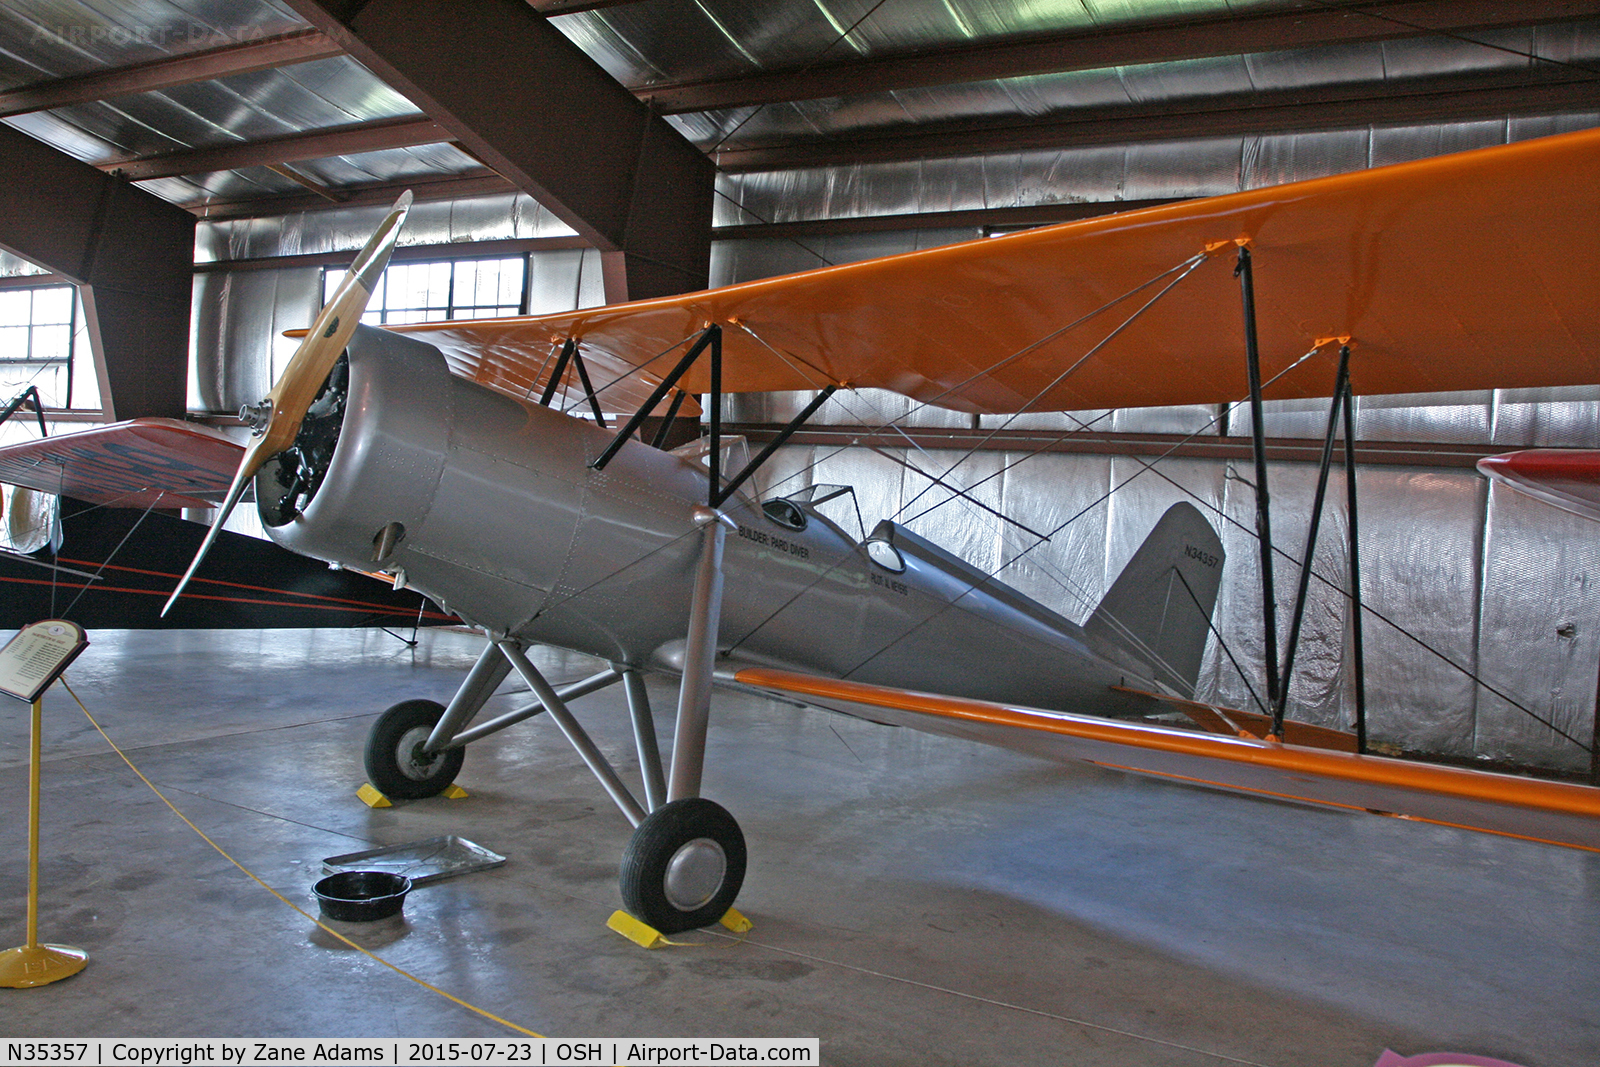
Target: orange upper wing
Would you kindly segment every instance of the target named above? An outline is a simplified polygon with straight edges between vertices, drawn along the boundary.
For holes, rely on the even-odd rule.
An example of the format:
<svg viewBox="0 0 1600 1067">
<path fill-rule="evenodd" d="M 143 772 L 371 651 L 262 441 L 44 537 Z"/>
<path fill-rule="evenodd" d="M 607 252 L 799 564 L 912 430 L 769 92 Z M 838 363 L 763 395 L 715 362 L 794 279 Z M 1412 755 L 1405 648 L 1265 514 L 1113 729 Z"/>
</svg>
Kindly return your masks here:
<svg viewBox="0 0 1600 1067">
<path fill-rule="evenodd" d="M 1066 410 L 1234 401 L 1247 395 L 1234 241 L 1248 239 L 1253 253 L 1264 377 L 1271 378 L 1323 339 L 1349 336 L 1356 392 L 1383 394 L 1600 382 L 1600 129 L 1056 226 L 681 296 L 521 319 L 421 324 L 399 328 L 442 347 L 458 372 L 532 389 L 561 337 L 577 337 L 597 379 L 640 394 L 676 363 L 684 341 L 713 321 L 725 327 L 724 389 L 735 392 L 817 388 L 830 383 L 886 389 L 966 411 Z M 1266 389 L 1269 399 L 1329 395 L 1337 347 L 1331 345 Z M 1062 375 L 1169 282 L 1134 291 L 1209 249 L 1207 260 L 1076 369 Z M 692 392 L 709 390 L 704 359 L 685 382 Z"/>
</svg>

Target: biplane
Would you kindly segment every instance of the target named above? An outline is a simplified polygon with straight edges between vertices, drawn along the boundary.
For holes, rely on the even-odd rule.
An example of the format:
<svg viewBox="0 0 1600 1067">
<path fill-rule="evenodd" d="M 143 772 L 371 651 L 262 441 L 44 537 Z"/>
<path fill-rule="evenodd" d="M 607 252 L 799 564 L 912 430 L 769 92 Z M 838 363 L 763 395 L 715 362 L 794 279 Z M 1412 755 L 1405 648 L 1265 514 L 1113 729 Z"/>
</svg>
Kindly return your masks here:
<svg viewBox="0 0 1600 1067">
<path fill-rule="evenodd" d="M 1600 277 L 1600 130 L 1105 217 L 674 297 L 530 317 L 375 328 L 359 322 L 409 209 L 402 197 L 310 328 L 268 398 L 242 412 L 254 431 L 227 483 L 214 477 L 187 490 L 219 505 L 212 536 L 249 489 L 271 539 L 296 552 L 418 589 L 484 633 L 483 652 L 449 703 L 407 700 L 377 718 L 364 752 L 371 783 L 395 798 L 436 796 L 460 774 L 467 745 L 541 712 L 554 720 L 634 829 L 620 868 L 624 906 L 663 933 L 711 924 L 729 910 L 742 884 L 747 846 L 734 816 L 700 792 L 713 690 L 734 687 L 1055 758 L 1600 850 L 1600 789 L 1371 755 L 1361 737 L 1284 720 L 1295 640 L 1279 655 L 1269 617 L 1266 698 L 1254 712 L 1196 702 L 1194 687 L 1225 562 L 1220 539 L 1201 508 L 1181 502 L 1166 512 L 1088 618 L 1075 622 L 891 520 L 855 536 L 826 516 L 827 487 L 764 495 L 753 490 L 776 449 L 838 390 L 887 389 L 922 404 L 982 415 L 1192 404 L 1252 405 L 1264 580 L 1270 580 L 1270 521 L 1260 417 L 1264 400 L 1331 397 L 1318 509 L 1342 410 L 1348 463 L 1352 395 L 1600 383 L 1595 281 Z M 131 423 L 94 431 L 124 442 L 117 489 L 183 490 L 189 428 Z M 725 396 L 782 389 L 815 394 L 786 430 L 751 459 L 721 432 Z M 594 743 L 568 705 L 613 683 L 626 692 L 643 780 L 638 794 Z M 98 479 L 68 436 L 0 450 L 5 478 L 26 484 L 30 465 L 86 495 Z M 579 651 L 610 666 L 557 689 L 528 658 L 536 643 Z M 671 751 L 663 762 L 642 673 L 680 679 Z M 698 411 L 706 434 L 671 451 L 641 428 L 669 402 L 668 417 Z M 476 723 L 490 695 L 515 670 L 537 702 Z M 208 536 L 172 598 L 205 568 Z"/>
</svg>

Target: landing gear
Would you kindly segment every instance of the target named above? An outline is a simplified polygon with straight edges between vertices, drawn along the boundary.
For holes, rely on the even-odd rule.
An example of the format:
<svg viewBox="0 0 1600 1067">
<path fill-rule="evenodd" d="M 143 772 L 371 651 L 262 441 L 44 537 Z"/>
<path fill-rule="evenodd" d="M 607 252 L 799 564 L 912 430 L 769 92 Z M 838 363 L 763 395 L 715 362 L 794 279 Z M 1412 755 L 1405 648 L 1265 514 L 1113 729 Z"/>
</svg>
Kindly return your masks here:
<svg viewBox="0 0 1600 1067">
<path fill-rule="evenodd" d="M 740 892 L 746 869 L 746 853 L 743 835 L 734 818 L 721 806 L 705 798 L 692 797 L 672 801 L 652 812 L 638 825 L 624 853 L 621 868 L 621 892 L 625 908 L 637 918 L 666 935 L 706 926 L 722 918 Z"/>
<path fill-rule="evenodd" d="M 423 752 L 423 746 L 446 709 L 441 704 L 427 700 L 409 700 L 392 706 L 380 716 L 369 733 L 364 756 L 365 767 L 370 783 L 386 796 L 397 799 L 420 799 L 438 795 L 454 782 L 464 763 L 465 748 L 455 748 L 428 755 Z"/>
</svg>

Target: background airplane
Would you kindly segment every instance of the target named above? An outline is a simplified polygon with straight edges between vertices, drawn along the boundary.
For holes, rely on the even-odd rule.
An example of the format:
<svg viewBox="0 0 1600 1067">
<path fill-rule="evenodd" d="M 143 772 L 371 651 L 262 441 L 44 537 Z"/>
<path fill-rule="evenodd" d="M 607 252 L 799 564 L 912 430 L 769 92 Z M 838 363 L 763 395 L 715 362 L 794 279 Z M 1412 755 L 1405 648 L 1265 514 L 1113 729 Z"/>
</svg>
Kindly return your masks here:
<svg viewBox="0 0 1600 1067">
<path fill-rule="evenodd" d="M 1082 628 L 890 522 L 859 543 L 817 511 L 815 495 L 760 499 L 747 491 L 772 450 L 738 464 L 719 435 L 724 392 L 875 387 L 976 414 L 1328 396 L 1344 350 L 1354 391 L 1373 394 L 1600 381 L 1591 279 L 1600 275 L 1600 136 L 1582 133 L 1097 220 L 667 299 L 541 317 L 378 330 L 355 326 L 405 215 L 403 203 L 374 237 L 255 416 L 257 433 L 232 480 L 214 530 L 251 483 L 271 537 L 293 550 L 350 567 L 380 568 L 485 630 L 485 651 L 448 707 L 408 700 L 381 716 L 366 746 L 369 774 L 394 795 L 434 795 L 459 773 L 465 744 L 548 710 L 636 829 L 622 861 L 622 897 L 630 911 L 665 933 L 716 921 L 737 896 L 745 843 L 732 816 L 699 793 L 712 686 L 735 684 L 919 728 L 1153 773 L 1600 849 L 1600 790 L 1416 764 L 1259 734 L 1262 720 L 1188 701 L 1222 567 L 1221 545 L 1205 517 L 1186 504 L 1170 510 Z M 566 703 L 616 681 L 627 687 L 644 775 L 642 803 L 589 740 Z M 632 436 L 673 388 L 707 397 L 709 437 L 670 453 Z M 639 670 L 682 675 L 670 776 L 661 767 Z M 526 659 L 528 643 L 545 641 L 602 658 L 614 666 L 557 692 Z M 540 703 L 480 725 L 472 717 L 514 668 Z M 1178 706 L 1223 734 L 1101 717 L 1138 715 Z M 634 413 L 616 432 L 598 425 L 605 405 Z M 1240 316 L 1239 289 L 1255 261 L 1262 275 Z M 595 422 L 561 412 L 586 404 Z M 1260 345 L 1255 374 L 1240 357 Z"/>
<path fill-rule="evenodd" d="M 0 503 L 0 590 L 0 628 L 17 629 L 40 619 L 68 614 L 84 628 L 255 628 L 353 626 L 409 627 L 459 622 L 413 591 L 398 590 L 358 571 L 336 570 L 255 537 L 223 531 L 200 587 L 178 609 L 163 616 L 158 610 L 205 535 L 200 525 L 173 517 L 180 508 L 211 509 L 226 490 L 243 449 L 218 431 L 173 420 L 149 419 L 136 424 L 83 430 L 64 440 L 45 438 L 9 446 L 0 462 Z"/>
</svg>

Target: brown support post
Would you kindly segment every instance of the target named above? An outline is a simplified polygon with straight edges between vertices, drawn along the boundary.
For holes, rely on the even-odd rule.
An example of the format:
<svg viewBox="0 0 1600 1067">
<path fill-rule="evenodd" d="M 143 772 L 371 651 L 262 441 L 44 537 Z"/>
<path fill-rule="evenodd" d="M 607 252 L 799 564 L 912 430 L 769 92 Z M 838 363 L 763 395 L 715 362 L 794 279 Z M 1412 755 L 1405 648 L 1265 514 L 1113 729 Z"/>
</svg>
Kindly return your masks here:
<svg viewBox="0 0 1600 1067">
<path fill-rule="evenodd" d="M 112 419 L 145 416 L 183 417 L 186 406 L 190 308 L 193 280 L 194 216 L 8 127 L 0 126 L 0 154 L 14 178 L 0 189 L 0 247 L 60 275 L 79 286 L 96 361 L 103 374 L 103 406 Z"/>
<path fill-rule="evenodd" d="M 468 151 L 571 226 L 605 256 L 608 301 L 671 295 L 703 288 L 708 282 L 715 167 L 705 155 L 625 88 L 523 0 L 286 0 L 287 5 L 413 102 Z"/>
</svg>

